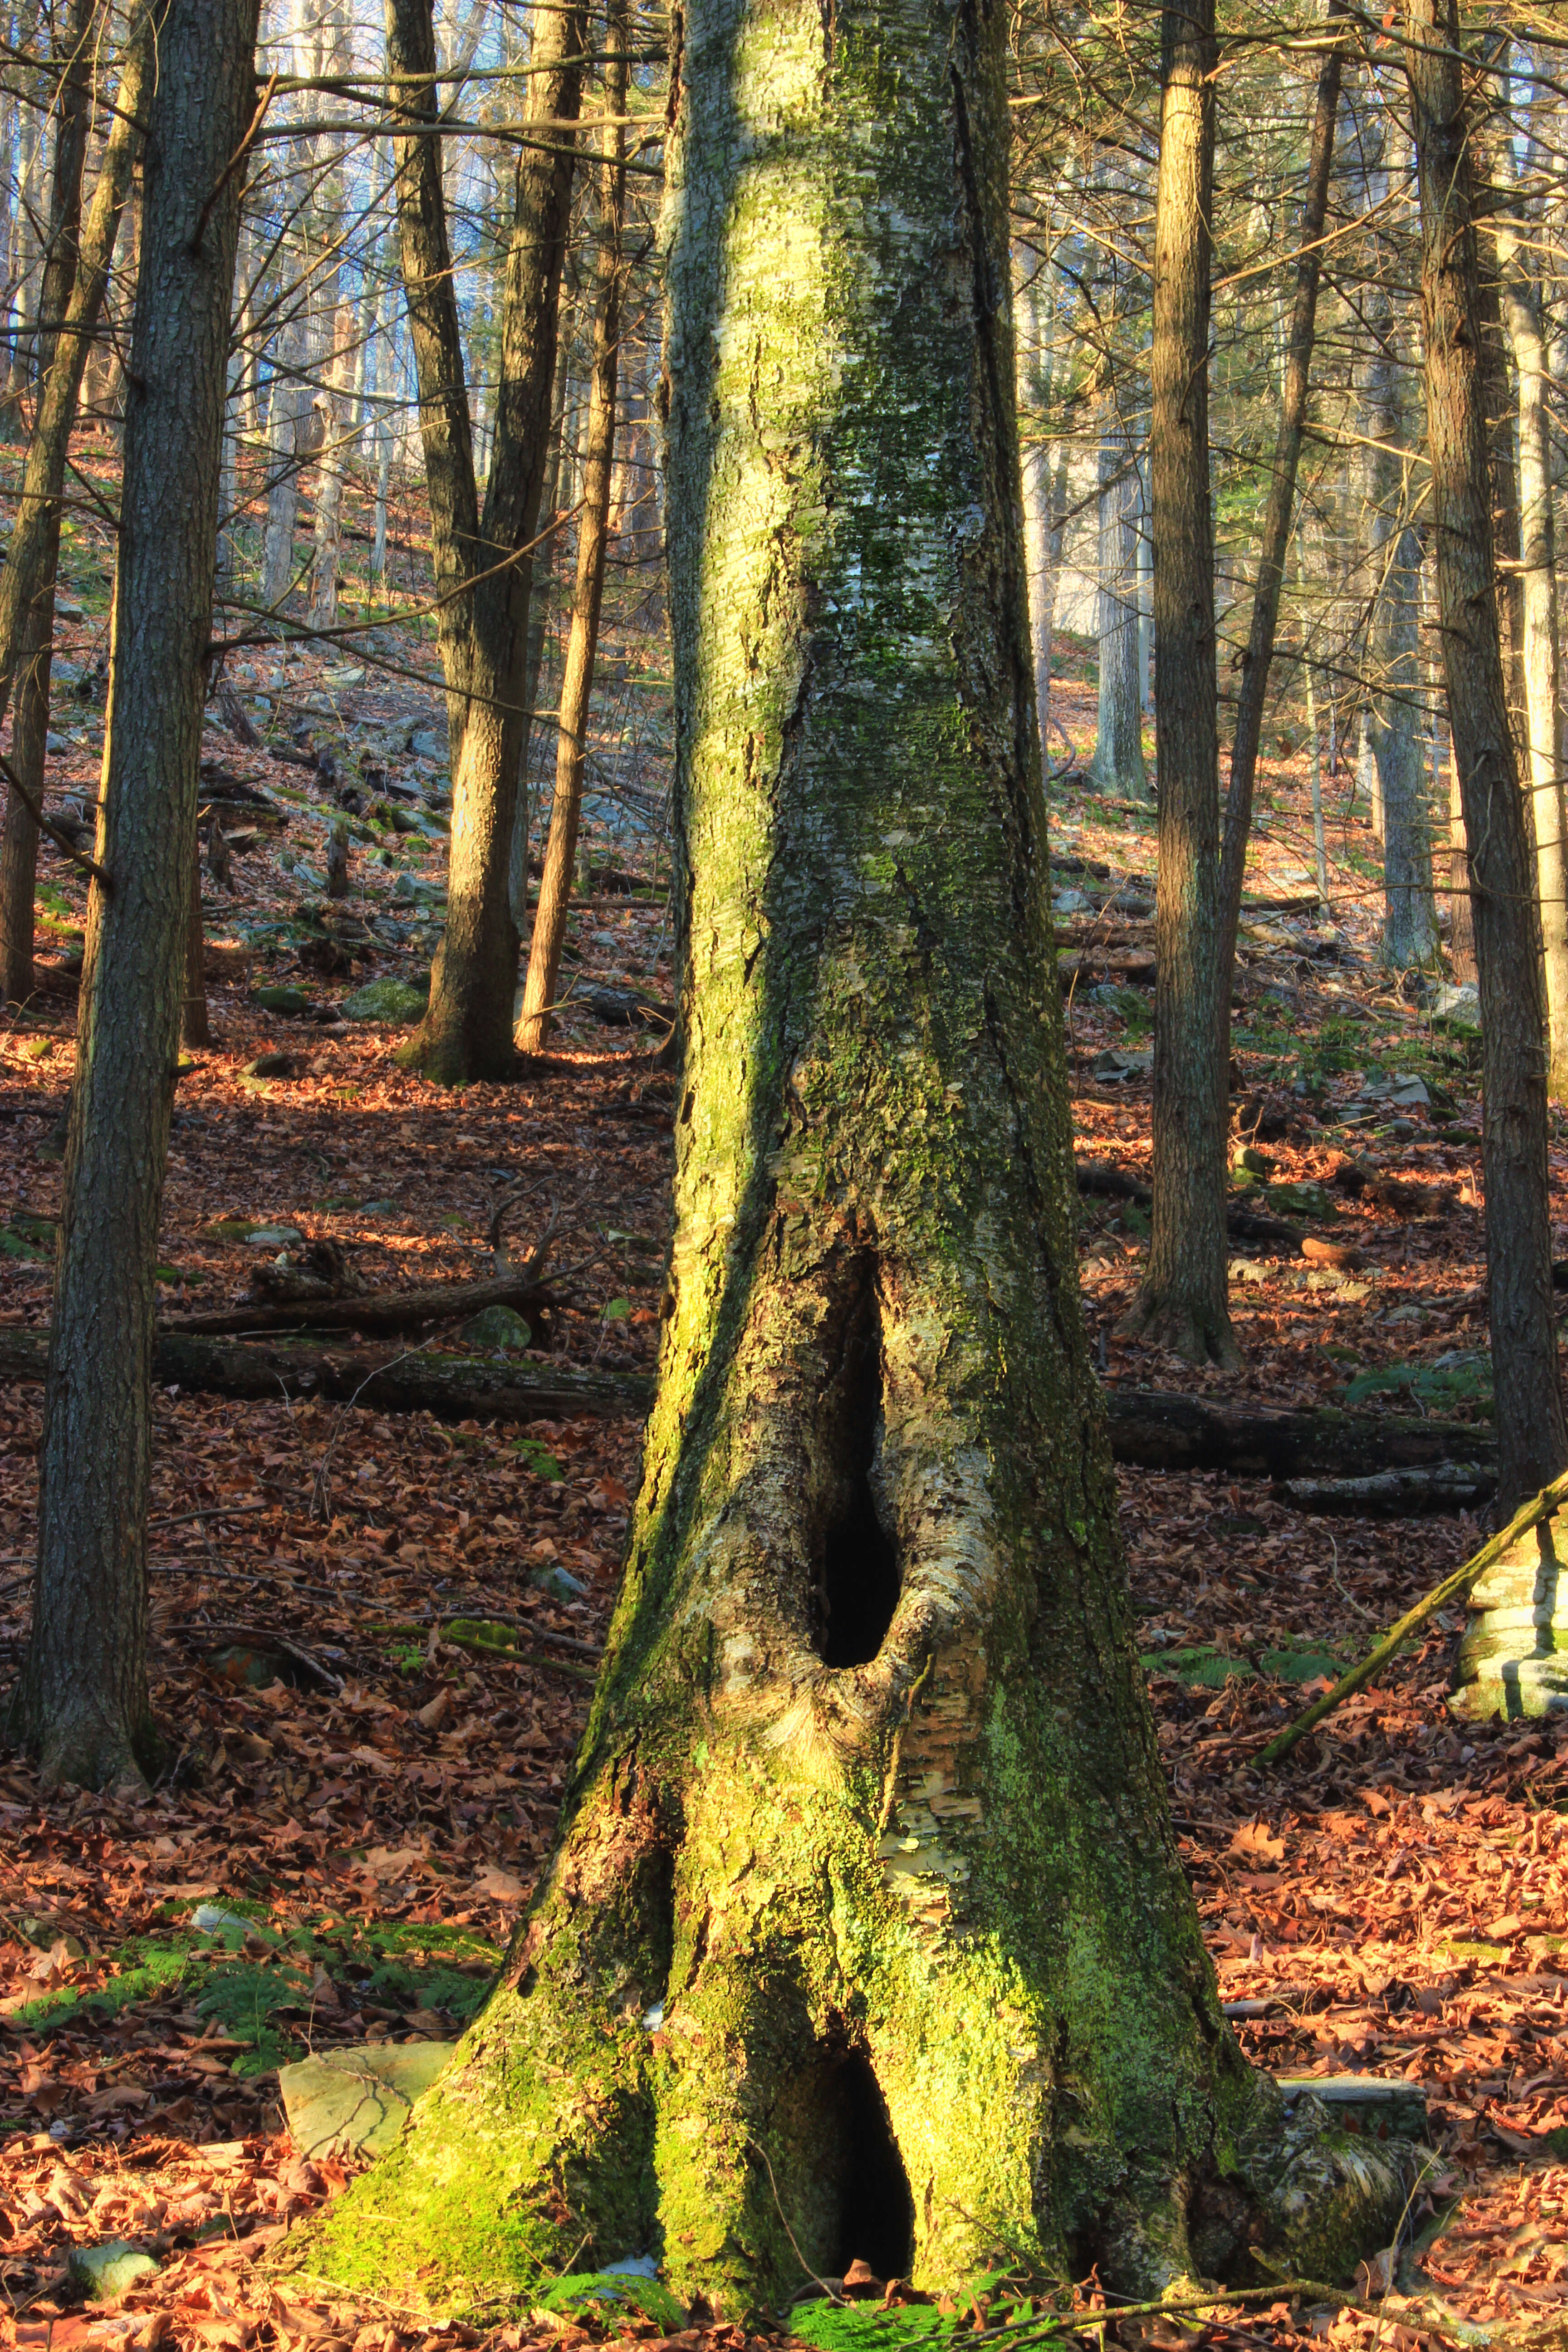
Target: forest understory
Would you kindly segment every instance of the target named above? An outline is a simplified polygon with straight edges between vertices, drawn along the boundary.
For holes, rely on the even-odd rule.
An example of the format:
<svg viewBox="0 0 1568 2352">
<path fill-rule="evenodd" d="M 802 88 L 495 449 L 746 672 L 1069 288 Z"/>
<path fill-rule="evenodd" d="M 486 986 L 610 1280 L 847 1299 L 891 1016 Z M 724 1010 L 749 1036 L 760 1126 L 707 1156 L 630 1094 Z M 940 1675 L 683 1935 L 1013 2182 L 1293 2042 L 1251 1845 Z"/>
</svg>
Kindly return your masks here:
<svg viewBox="0 0 1568 2352">
<path fill-rule="evenodd" d="M 639 1446 L 637 1410 L 521 1423 L 386 1414 L 349 1402 L 161 1390 L 151 1520 L 154 1696 L 168 1767 L 145 1805 L 40 1791 L 22 1763 L 0 1773 L 0 2344 L 350 2352 L 608 2337 L 735 2346 L 739 2334 L 637 2310 L 437 2327 L 268 2267 L 282 2235 L 345 2184 L 345 2164 L 296 2147 L 279 2107 L 276 2067 L 313 2050 L 454 2038 L 476 2008 L 544 1858 L 614 1598 Z M 1079 2283 L 1080 2327 L 1111 2341 L 1380 2345 L 1542 2341 L 1568 2280 L 1567 1724 L 1458 1726 L 1447 1707 L 1454 1612 L 1274 1770 L 1253 1762 L 1264 1741 L 1484 1538 L 1487 1507 L 1403 1518 L 1307 1512 L 1256 1477 L 1122 1469 L 1123 1539 L 1177 1822 L 1224 1994 L 1250 2057 L 1283 2075 L 1381 2074 L 1420 2088 L 1436 2157 L 1396 2247 L 1341 2305 L 1299 2297 L 1157 2325 L 1115 2320 L 1093 2278 Z M 428 677 L 430 648 L 389 629 L 361 659 L 280 645 L 247 649 L 226 672 L 273 749 L 246 749 L 212 717 L 203 787 L 231 845 L 235 889 L 205 880 L 214 1040 L 181 1074 L 164 1209 L 163 1312 L 174 1318 L 242 1301 L 258 1267 L 329 1243 L 369 1289 L 489 1276 L 497 1206 L 517 1257 L 548 1231 L 552 1356 L 521 1355 L 503 1318 L 434 1343 L 489 1361 L 651 1374 L 668 1234 L 672 1085 L 655 1051 L 673 988 L 667 835 L 668 653 L 635 573 L 611 581 L 567 1004 L 552 1048 L 507 1085 L 439 1090 L 395 1066 L 402 1026 L 356 1011 L 415 1003 L 440 929 L 445 712 L 435 687 L 376 668 L 377 653 Z M 1237 1242 L 1231 1293 L 1244 1369 L 1199 1372 L 1118 1335 L 1149 1230 L 1138 1202 L 1088 1195 L 1082 1232 L 1085 1308 L 1108 1381 L 1282 1405 L 1334 1402 L 1487 1424 L 1489 1407 L 1476 1043 L 1379 965 L 1371 833 L 1329 778 L 1331 918 L 1315 903 L 1304 744 L 1282 720 L 1265 746 L 1234 1033 L 1238 1195 L 1326 1246 Z M 1058 645 L 1055 713 L 1078 755 L 1050 795 L 1079 1151 L 1148 1177 L 1153 814 L 1087 791 L 1095 702 L 1082 646 Z M 83 896 L 79 870 L 48 844 L 40 861 L 40 993 L 0 1031 L 0 1327 L 46 1326 Z M 73 521 L 58 649 L 51 812 L 94 790 L 108 587 L 88 523 Z M 8 1678 L 26 1637 L 41 1391 L 8 1389 L 0 1453 L 0 1669 Z M 106 2314 L 83 2307 L 70 2252 L 113 2238 L 157 2264 Z M 346 812 L 355 826 L 347 898 L 322 897 L 327 828 Z M 1552 1212 L 1568 1227 L 1568 1167 L 1555 1120 Z M 994 2321 L 1005 2283 L 955 2323 Z M 375 1353 L 417 1354 L 417 1329 Z"/>
</svg>

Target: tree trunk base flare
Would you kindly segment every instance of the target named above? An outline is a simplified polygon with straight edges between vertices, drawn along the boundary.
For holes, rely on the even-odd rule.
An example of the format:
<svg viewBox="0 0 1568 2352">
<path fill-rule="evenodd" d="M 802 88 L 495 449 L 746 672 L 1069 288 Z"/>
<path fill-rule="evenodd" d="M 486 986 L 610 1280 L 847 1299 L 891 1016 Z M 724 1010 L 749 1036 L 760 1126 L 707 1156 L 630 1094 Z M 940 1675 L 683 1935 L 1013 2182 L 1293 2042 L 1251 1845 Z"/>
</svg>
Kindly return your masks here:
<svg viewBox="0 0 1568 2352">
<path fill-rule="evenodd" d="M 69 1707 L 41 1704 L 23 1676 L 0 1704 L 0 1746 L 29 1750 L 34 1757 L 39 1787 L 47 1792 L 74 1787 L 105 1793 L 111 1798 L 143 1800 L 168 1756 L 148 1706 L 116 1704 L 118 1695 L 109 1688 L 92 1696 L 73 1690 Z"/>
<path fill-rule="evenodd" d="M 689 0 L 668 152 L 668 461 L 682 1033 L 674 1213 L 660 1364 L 620 1599 L 549 1865 L 489 2005 L 390 2154 L 319 2219 L 298 2251 L 314 2273 L 450 2306 L 524 2294 L 564 2270 L 653 2252 L 676 2294 L 740 2321 L 761 2319 L 856 2256 L 934 2289 L 1001 2265 L 1045 2283 L 1099 2275 L 1132 2296 L 1250 2265 L 1253 2247 L 1321 2273 L 1387 2240 L 1405 2199 L 1398 2154 L 1326 2129 L 1246 2064 L 1228 2031 L 1177 1852 L 1117 1539 L 1117 1497 L 1077 1284 L 1070 1123 L 1021 544 L 1008 262 L 1006 16 L 963 0 L 848 0 L 829 17 L 750 0 Z"/>
<path fill-rule="evenodd" d="M 1205 1304 L 1162 1293 L 1152 1296 L 1141 1294 L 1116 1326 L 1117 1336 L 1163 1349 L 1194 1366 L 1213 1363 L 1226 1369 L 1238 1369 L 1245 1360 L 1231 1329 L 1227 1315 L 1218 1321 Z"/>
</svg>

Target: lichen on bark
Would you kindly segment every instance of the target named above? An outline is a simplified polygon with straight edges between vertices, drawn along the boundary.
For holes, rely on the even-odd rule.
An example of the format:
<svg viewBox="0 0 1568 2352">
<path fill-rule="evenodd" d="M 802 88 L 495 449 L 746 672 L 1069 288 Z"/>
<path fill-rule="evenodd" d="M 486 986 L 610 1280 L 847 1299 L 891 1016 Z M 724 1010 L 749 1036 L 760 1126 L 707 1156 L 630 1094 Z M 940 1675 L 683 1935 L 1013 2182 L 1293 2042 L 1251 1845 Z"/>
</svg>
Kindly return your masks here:
<svg viewBox="0 0 1568 2352">
<path fill-rule="evenodd" d="M 1024 593 L 1008 304 L 1003 16 L 930 0 L 855 0 L 831 13 L 703 0 L 679 19 L 679 100 L 669 175 L 668 416 L 683 971 L 676 1194 L 661 1363 L 622 1592 L 552 1862 L 490 2007 L 390 2158 L 334 2209 L 306 2256 L 342 2279 L 400 2277 L 437 2302 L 524 2290 L 542 2273 L 655 2250 L 675 2291 L 732 2316 L 771 2311 L 858 2253 L 934 2288 L 1003 2259 L 1043 2281 L 1086 2271 L 1140 2292 L 1299 2238 L 1279 2098 L 1230 2040 L 1173 1840 L 1117 1543 L 1115 1487 L 1077 1292 L 1068 1110 Z M 1387 2205 L 1396 2172 L 1370 2198 L 1313 2145 L 1341 2204 Z"/>
</svg>

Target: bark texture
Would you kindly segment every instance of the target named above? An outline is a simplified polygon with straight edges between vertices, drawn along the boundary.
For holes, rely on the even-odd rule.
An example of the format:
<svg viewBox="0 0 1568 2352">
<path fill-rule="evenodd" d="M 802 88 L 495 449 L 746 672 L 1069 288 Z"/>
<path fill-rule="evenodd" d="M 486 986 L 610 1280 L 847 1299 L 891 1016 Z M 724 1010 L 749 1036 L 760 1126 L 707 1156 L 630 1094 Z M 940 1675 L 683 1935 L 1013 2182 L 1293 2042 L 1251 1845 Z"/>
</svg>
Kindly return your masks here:
<svg viewBox="0 0 1568 2352">
<path fill-rule="evenodd" d="M 1069 1125 L 1026 620 L 1007 299 L 1005 15 L 934 0 L 852 0 L 833 11 L 701 0 L 683 14 L 669 176 L 669 461 L 684 1060 L 665 1341 L 621 1602 L 549 1871 L 491 2002 L 390 2159 L 331 2209 L 303 2258 L 344 2278 L 416 2280 L 434 2300 L 526 2287 L 542 2272 L 656 2249 L 677 2292 L 757 2315 L 858 2252 L 932 2286 L 971 2276 L 990 2260 L 1136 2287 L 1226 2266 L 1252 2224 L 1299 2261 L 1342 2261 L 1323 2232 L 1388 2194 L 1389 2167 L 1338 2146 L 1291 2152 L 1273 2084 L 1247 2071 L 1226 2032 L 1173 1843 L 1116 1545 L 1114 1490 L 1075 1283 Z"/>
<path fill-rule="evenodd" d="M 157 26 L 158 76 L 151 101 L 141 268 L 132 333 L 107 747 L 95 856 L 110 882 L 92 884 L 65 1170 L 54 1321 L 40 1465 L 40 1528 L 33 1630 L 19 1690 L 21 1727 L 37 1749 L 46 1779 L 99 1786 L 135 1778 L 149 1759 L 153 1736 L 146 1679 L 145 1527 L 156 1240 L 177 1056 L 212 598 L 222 422 L 240 175 L 219 184 L 253 111 L 257 0 L 169 0 Z"/>
<path fill-rule="evenodd" d="M 1142 739 L 1142 700 L 1139 682 L 1139 632 L 1136 566 L 1140 492 L 1131 428 L 1117 412 L 1115 389 L 1109 389 L 1099 454 L 1098 657 L 1097 733 L 1090 776 L 1098 789 L 1113 796 L 1140 800 L 1150 798 Z"/>
<path fill-rule="evenodd" d="M 1453 748 L 1463 802 L 1483 1037 L 1486 1223 L 1501 1511 L 1507 1514 L 1563 1468 L 1568 1454 L 1552 1307 L 1547 1169 L 1547 1110 L 1544 1012 L 1534 911 L 1534 877 L 1513 740 L 1498 604 L 1478 299 L 1478 253 L 1455 0 L 1408 0 L 1405 58 L 1416 140 L 1422 231 L 1422 299 L 1438 606 Z"/>
<path fill-rule="evenodd" d="M 1147 1273 L 1127 1326 L 1191 1360 L 1239 1361 L 1228 1315 L 1225 1214 L 1228 1034 L 1219 865 L 1217 683 L 1208 439 L 1208 362 L 1215 45 L 1214 0 L 1163 10 L 1163 90 L 1153 293 L 1151 453 L 1159 816 L 1153 1080 L 1153 1222 Z"/>
</svg>

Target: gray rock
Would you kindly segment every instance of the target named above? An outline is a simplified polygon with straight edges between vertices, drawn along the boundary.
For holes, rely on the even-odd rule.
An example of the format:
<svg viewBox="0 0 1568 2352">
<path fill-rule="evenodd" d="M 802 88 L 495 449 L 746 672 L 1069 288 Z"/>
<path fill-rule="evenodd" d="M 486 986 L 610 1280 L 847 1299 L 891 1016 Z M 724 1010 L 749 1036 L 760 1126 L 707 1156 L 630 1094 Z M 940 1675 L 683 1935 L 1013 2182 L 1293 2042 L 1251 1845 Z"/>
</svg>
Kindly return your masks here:
<svg viewBox="0 0 1568 2352">
<path fill-rule="evenodd" d="M 121 2295 L 141 2280 L 155 2274 L 159 2265 L 152 2256 L 122 2241 L 110 2240 L 93 2246 L 77 2245 L 70 2250 L 68 2265 L 72 2280 L 89 2302 L 105 2302 Z"/>
<path fill-rule="evenodd" d="M 340 1009 L 344 1019 L 353 1022 L 373 1022 L 394 1025 L 408 1025 L 422 1018 L 428 1002 L 428 988 L 421 990 L 397 979 L 389 977 L 371 982 L 342 1000 Z"/>
<path fill-rule="evenodd" d="M 1480 1026 L 1478 984 L 1473 982 L 1458 985 L 1442 984 L 1434 992 L 1430 1011 L 1433 1025 L 1479 1034 Z"/>
<path fill-rule="evenodd" d="M 279 2069 L 279 2083 L 287 2122 L 297 2149 L 307 2158 L 325 2154 L 380 2154 L 395 2143 L 416 2100 L 429 2088 L 452 2055 L 456 2043 L 430 2042 L 401 2044 L 370 2044 L 306 2060 Z"/>
<path fill-rule="evenodd" d="M 79 623 L 86 618 L 85 609 L 79 602 L 68 598 L 62 598 L 57 593 L 54 610 L 58 618 Z"/>
<path fill-rule="evenodd" d="M 531 1341 L 531 1328 L 524 1318 L 516 1311 L 502 1305 L 493 1305 L 472 1318 L 461 1327 L 461 1336 L 473 1346 L 510 1350 L 526 1349 Z"/>
<path fill-rule="evenodd" d="M 71 748 L 68 739 L 50 730 L 46 736 L 46 751 L 47 755 L 53 757 L 64 756 Z"/>
<path fill-rule="evenodd" d="M 1091 911 L 1095 904 L 1086 894 L 1068 886 L 1054 893 L 1052 903 L 1053 912 L 1062 916 Z"/>
<path fill-rule="evenodd" d="M 563 1601 L 571 1601 L 584 1597 L 587 1590 L 586 1586 L 557 1563 L 544 1563 L 535 1570 L 528 1580 L 534 1587 Z"/>
<path fill-rule="evenodd" d="M 300 1230 L 290 1225 L 265 1225 L 254 1228 L 246 1237 L 247 1246 L 254 1249 L 277 1251 L 301 1242 L 304 1237 Z"/>
<path fill-rule="evenodd" d="M 406 739 L 405 749 L 416 756 L 443 761 L 447 757 L 447 745 L 445 738 L 427 726 L 412 729 Z"/>
<path fill-rule="evenodd" d="M 395 902 L 409 902 L 422 906 L 432 906 L 445 902 L 447 892 L 443 886 L 405 871 L 399 874 L 394 887 L 392 896 Z"/>
</svg>

